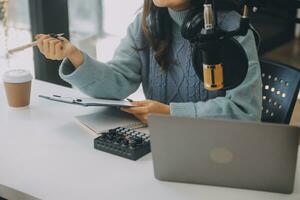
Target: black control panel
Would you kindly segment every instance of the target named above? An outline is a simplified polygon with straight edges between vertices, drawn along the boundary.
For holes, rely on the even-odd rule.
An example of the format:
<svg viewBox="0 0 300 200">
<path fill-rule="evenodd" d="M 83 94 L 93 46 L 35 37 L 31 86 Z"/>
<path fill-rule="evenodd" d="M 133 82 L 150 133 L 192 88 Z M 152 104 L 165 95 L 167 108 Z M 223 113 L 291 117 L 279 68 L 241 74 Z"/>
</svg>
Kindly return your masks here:
<svg viewBox="0 0 300 200">
<path fill-rule="evenodd" d="M 110 153 L 116 155 L 129 159 L 133 160 L 137 160 L 146 154 L 150 153 L 150 136 L 147 134 L 139 132 L 135 130 L 119 127 L 115 129 L 112 129 L 107 132 L 102 133 L 100 137 L 96 138 L 94 141 L 94 145 L 95 149 Z"/>
</svg>

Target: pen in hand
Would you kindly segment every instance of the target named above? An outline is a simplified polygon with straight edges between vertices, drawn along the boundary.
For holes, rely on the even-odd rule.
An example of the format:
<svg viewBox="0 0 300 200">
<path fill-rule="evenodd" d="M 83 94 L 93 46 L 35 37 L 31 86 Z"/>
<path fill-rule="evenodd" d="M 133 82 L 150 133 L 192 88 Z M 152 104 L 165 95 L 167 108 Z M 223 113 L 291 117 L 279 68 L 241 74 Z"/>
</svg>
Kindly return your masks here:
<svg viewBox="0 0 300 200">
<path fill-rule="evenodd" d="M 20 46 L 12 49 L 8 50 L 8 54 L 11 55 L 20 51 L 22 51 L 28 48 L 30 48 L 36 46 L 37 46 L 38 42 L 36 41 L 34 41 L 34 42 Z M 64 34 L 65 33 L 60 33 L 58 34 L 49 34 L 51 37 L 56 38 L 62 37 Z"/>
<path fill-rule="evenodd" d="M 126 100 L 130 102 L 135 102 L 131 99 L 127 98 Z"/>
</svg>

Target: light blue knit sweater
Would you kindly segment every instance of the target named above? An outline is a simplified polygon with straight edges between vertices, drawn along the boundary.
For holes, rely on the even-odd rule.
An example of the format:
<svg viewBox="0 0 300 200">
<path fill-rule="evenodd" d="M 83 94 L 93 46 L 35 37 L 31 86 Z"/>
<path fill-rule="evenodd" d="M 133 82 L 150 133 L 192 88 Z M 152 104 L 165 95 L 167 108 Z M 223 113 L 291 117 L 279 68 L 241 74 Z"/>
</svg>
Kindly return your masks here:
<svg viewBox="0 0 300 200">
<path fill-rule="evenodd" d="M 129 26 L 127 35 L 121 42 L 114 55 L 113 59 L 107 63 L 100 62 L 84 54 L 84 62 L 76 71 L 69 60 L 65 59 L 60 67 L 59 73 L 62 78 L 88 95 L 98 98 L 104 98 L 123 99 L 136 91 L 142 83 L 146 98 L 170 104 L 172 116 L 191 117 L 195 118 L 202 117 L 227 118 L 246 120 L 260 120 L 262 103 L 261 74 L 260 68 L 254 36 L 251 30 L 245 37 L 240 37 L 236 38 L 244 48 L 247 53 L 249 60 L 249 68 L 247 76 L 243 83 L 238 87 L 232 90 L 226 92 L 216 92 L 209 94 L 205 90 L 202 82 L 199 81 L 193 69 L 191 59 L 191 51 L 189 43 L 180 35 L 180 28 L 187 11 L 177 12 L 169 9 L 170 15 L 174 22 L 172 26 L 173 34 L 172 47 L 170 53 L 171 59 L 175 61 L 169 68 L 167 72 L 162 71 L 154 58 L 154 53 L 153 49 L 137 50 L 143 47 L 146 41 L 142 30 L 141 21 L 141 15 L 138 15 L 133 23 Z M 234 12 L 225 12 L 220 14 L 219 24 L 223 29 L 230 30 L 237 28 L 239 24 L 239 15 Z"/>
</svg>

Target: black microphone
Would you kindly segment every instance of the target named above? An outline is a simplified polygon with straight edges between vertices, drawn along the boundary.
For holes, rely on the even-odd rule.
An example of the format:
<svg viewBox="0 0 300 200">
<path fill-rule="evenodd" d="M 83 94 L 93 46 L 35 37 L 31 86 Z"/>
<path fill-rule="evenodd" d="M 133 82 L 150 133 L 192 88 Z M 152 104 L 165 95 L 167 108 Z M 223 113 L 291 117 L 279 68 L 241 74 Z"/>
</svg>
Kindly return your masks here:
<svg viewBox="0 0 300 200">
<path fill-rule="evenodd" d="M 220 44 L 219 39 L 216 32 L 215 25 L 215 15 L 213 9 L 213 5 L 212 1 L 206 0 L 204 6 L 204 10 L 203 14 L 204 16 L 204 29 L 202 30 L 202 34 L 206 39 L 207 46 L 203 50 L 202 54 L 203 64 L 203 79 L 205 89 L 212 91 L 219 90 L 224 87 L 223 76 L 223 66 L 221 62 L 220 48 Z"/>
<path fill-rule="evenodd" d="M 207 91 L 212 92 L 219 90 L 223 90 L 224 91 L 232 89 L 240 85 L 246 77 L 249 65 L 248 61 L 248 57 L 244 48 L 235 38 L 237 36 L 246 36 L 250 28 L 250 23 L 249 16 L 252 8 L 253 8 L 251 4 L 244 4 L 244 8 L 242 16 L 240 20 L 240 26 L 234 30 L 223 30 L 217 22 L 218 16 L 217 8 L 219 7 L 215 4 L 215 0 L 206 0 L 203 6 L 204 10 L 200 11 L 196 10 L 198 13 L 194 12 L 184 23 L 181 31 L 184 38 L 190 41 L 191 45 L 193 67 L 199 79 L 204 83 L 204 87 Z"/>
</svg>

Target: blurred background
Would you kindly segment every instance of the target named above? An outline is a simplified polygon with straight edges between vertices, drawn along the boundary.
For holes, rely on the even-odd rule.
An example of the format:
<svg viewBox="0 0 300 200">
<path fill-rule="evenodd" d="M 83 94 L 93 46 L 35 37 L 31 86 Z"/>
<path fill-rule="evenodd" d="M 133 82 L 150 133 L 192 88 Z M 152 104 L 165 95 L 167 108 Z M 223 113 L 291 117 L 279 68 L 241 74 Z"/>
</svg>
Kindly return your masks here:
<svg viewBox="0 0 300 200">
<path fill-rule="evenodd" d="M 32 41 L 32 34 L 41 33 L 65 33 L 70 40 L 80 48 L 88 53 L 93 57 L 97 58 L 104 62 L 110 60 L 121 38 L 125 36 L 127 27 L 133 20 L 142 7 L 143 0 L 132 0 L 128 1 L 112 0 L 91 0 L 87 1 L 79 0 L 53 0 L 49 1 L 43 0 L 8 0 L 8 38 L 5 37 L 3 22 L 4 15 L 1 6 L 4 0 L 0 0 L 0 10 L 2 10 L 0 17 L 0 75 L 7 68 L 8 63 L 5 58 L 6 50 L 5 43 L 7 39 L 9 49 L 28 43 Z M 59 64 L 56 62 L 47 61 L 36 52 L 31 49 L 28 49 L 10 56 L 10 67 L 26 68 L 36 75 L 36 78 L 55 83 L 66 85 L 63 81 L 59 79 L 56 68 Z"/>
<path fill-rule="evenodd" d="M 32 41 L 32 35 L 39 33 L 65 33 L 68 38 L 80 48 L 88 53 L 93 57 L 105 62 L 111 59 L 114 51 L 121 39 L 126 33 L 127 26 L 130 24 L 142 7 L 143 0 L 130 0 L 126 1 L 114 0 L 91 0 L 87 1 L 79 0 L 0 0 L 0 64 L 0 75 L 8 66 L 28 69 L 34 73 L 36 78 L 42 80 L 62 85 L 69 86 L 61 80 L 58 75 L 57 70 L 60 62 L 48 61 L 35 50 L 29 49 L 11 56 L 9 64 L 5 58 L 6 50 L 6 41 L 9 49 Z M 253 17 L 253 24 L 260 34 L 262 38 L 262 44 L 259 52 L 261 56 L 300 68 L 300 29 L 296 22 L 296 15 L 300 16 L 299 5 L 299 0 L 269 0 L 265 5 L 263 11 Z M 3 9 L 4 2 L 8 3 L 8 9 Z M 7 37 L 5 37 L 5 29 L 4 25 L 6 25 L 8 32 Z M 9 18 L 5 24 L 5 12 Z"/>
</svg>

